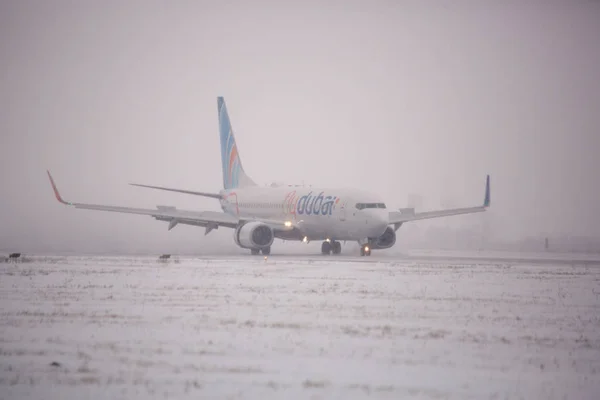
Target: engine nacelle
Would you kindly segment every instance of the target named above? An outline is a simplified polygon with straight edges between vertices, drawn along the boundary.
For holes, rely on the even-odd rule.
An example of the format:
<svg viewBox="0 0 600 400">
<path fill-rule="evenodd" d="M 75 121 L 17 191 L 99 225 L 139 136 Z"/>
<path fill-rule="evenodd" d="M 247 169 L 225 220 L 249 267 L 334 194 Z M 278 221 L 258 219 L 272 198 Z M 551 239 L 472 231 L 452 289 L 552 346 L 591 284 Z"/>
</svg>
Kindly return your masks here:
<svg viewBox="0 0 600 400">
<path fill-rule="evenodd" d="M 372 249 L 386 249 L 391 247 L 395 244 L 396 240 L 396 233 L 393 227 L 388 226 L 384 233 L 380 237 L 370 240 L 370 245 Z"/>
<path fill-rule="evenodd" d="M 249 222 L 239 227 L 235 230 L 234 237 L 235 243 L 242 248 L 253 249 L 260 249 L 270 247 L 274 240 L 274 232 L 269 226 L 259 222 Z"/>
</svg>

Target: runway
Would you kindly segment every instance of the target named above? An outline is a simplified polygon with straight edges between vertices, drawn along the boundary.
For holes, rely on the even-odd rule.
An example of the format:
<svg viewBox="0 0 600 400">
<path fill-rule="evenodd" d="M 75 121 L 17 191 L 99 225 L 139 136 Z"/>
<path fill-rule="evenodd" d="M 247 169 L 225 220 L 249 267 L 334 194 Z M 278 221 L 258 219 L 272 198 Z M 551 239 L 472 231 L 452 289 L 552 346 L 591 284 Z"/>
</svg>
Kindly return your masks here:
<svg viewBox="0 0 600 400">
<path fill-rule="evenodd" d="M 153 256 L 37 256 L 24 263 L 0 263 L 1 316 L 0 325 L 0 399 L 77 398 L 145 399 L 150 398 L 366 398 L 470 399 L 495 398 L 593 399 L 600 393 L 600 272 L 594 257 L 479 254 L 408 254 L 388 257 L 382 253 L 370 257 L 289 255 L 264 257 L 206 255 L 198 257 L 176 257 L 163 264 Z"/>
</svg>

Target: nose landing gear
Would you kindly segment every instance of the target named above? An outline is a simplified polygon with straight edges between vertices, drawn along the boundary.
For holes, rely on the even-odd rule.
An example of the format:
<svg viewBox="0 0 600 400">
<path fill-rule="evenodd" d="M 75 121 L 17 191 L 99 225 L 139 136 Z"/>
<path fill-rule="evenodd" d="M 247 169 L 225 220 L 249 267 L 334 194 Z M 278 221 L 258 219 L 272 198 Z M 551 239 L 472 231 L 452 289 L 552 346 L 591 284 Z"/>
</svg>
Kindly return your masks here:
<svg viewBox="0 0 600 400">
<path fill-rule="evenodd" d="M 360 251 L 360 255 L 363 256 L 370 256 L 371 254 L 371 248 L 368 246 L 370 245 L 364 244 L 366 245 L 361 245 Z"/>
</svg>

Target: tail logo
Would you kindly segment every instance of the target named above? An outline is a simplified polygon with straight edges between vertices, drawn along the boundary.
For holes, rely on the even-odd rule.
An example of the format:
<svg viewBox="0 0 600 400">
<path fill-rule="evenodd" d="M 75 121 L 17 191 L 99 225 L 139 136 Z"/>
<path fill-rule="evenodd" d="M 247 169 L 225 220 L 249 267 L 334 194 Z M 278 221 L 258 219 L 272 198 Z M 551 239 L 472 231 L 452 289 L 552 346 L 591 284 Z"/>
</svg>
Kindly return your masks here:
<svg viewBox="0 0 600 400">
<path fill-rule="evenodd" d="M 235 139 L 225 102 L 223 97 L 218 97 L 218 112 L 222 162 L 223 186 L 225 190 L 234 189 L 240 187 L 256 186 L 255 182 L 244 172 Z"/>
<path fill-rule="evenodd" d="M 219 117 L 220 133 L 222 156 L 223 179 L 224 189 L 230 189 L 235 188 L 239 186 L 239 181 L 241 166 L 239 155 L 232 130 L 224 100 L 219 98 L 218 107 L 219 105 L 218 113 Z"/>
<path fill-rule="evenodd" d="M 240 164 L 239 159 L 237 147 L 234 141 L 232 147 L 231 147 L 229 159 L 228 170 L 228 182 L 231 187 L 237 187 L 238 185 Z"/>
</svg>

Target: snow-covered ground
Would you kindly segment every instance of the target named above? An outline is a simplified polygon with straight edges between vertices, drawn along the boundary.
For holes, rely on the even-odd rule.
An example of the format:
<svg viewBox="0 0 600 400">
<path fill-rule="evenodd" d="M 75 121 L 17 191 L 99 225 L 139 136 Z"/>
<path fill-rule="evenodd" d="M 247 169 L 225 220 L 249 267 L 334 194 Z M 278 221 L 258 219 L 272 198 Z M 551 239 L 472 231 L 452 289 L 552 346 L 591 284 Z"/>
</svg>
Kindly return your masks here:
<svg viewBox="0 0 600 400">
<path fill-rule="evenodd" d="M 593 264 L 516 262 L 440 261 L 430 262 L 409 257 L 395 259 L 375 255 L 370 258 L 348 257 L 277 257 L 183 258 L 162 264 L 152 257 L 34 257 L 30 263 L 14 264 L 0 263 L 0 399 L 48 399 L 249 398 L 444 398 L 600 399 L 600 266 Z"/>
</svg>

